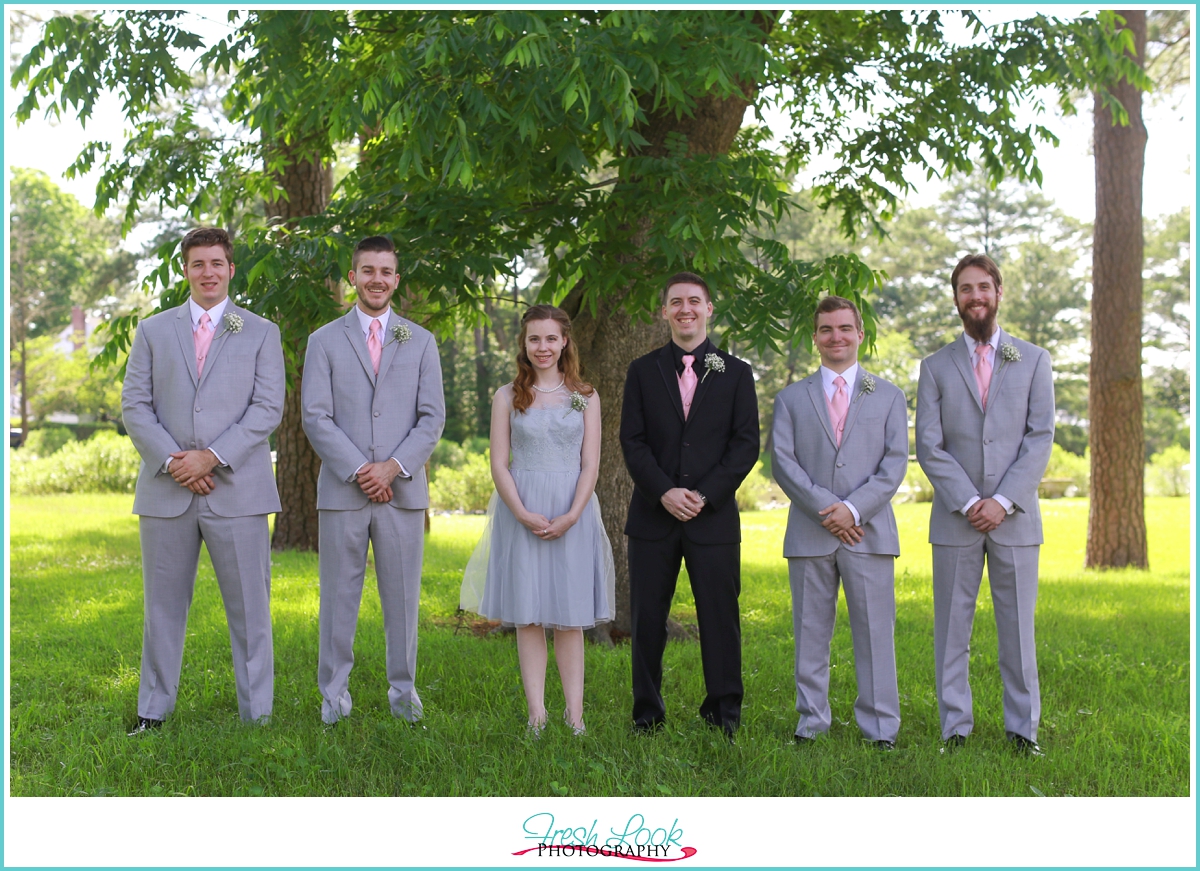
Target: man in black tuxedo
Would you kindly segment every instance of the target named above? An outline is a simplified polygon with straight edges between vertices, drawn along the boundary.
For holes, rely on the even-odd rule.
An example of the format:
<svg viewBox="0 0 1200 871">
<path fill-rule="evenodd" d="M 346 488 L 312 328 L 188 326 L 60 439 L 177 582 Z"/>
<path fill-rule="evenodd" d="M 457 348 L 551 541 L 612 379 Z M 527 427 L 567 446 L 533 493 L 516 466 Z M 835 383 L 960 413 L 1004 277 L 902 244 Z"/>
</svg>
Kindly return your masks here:
<svg viewBox="0 0 1200 871">
<path fill-rule="evenodd" d="M 662 292 L 662 315 L 670 326 L 672 342 L 632 362 L 626 378 L 620 433 L 625 462 L 635 485 L 627 518 L 632 630 L 633 719 L 635 731 L 652 731 L 665 721 L 665 709 L 661 694 L 662 658 L 667 637 L 667 621 L 682 559 L 686 564 L 697 608 L 706 697 L 699 710 L 703 720 L 732 736 L 738 725 L 743 694 L 738 597 L 740 592 L 740 521 L 734 494 L 759 457 L 759 425 L 755 388 L 750 365 L 717 349 L 707 338 L 707 323 L 713 312 L 710 291 L 700 276 L 686 272 L 673 275 Z"/>
</svg>

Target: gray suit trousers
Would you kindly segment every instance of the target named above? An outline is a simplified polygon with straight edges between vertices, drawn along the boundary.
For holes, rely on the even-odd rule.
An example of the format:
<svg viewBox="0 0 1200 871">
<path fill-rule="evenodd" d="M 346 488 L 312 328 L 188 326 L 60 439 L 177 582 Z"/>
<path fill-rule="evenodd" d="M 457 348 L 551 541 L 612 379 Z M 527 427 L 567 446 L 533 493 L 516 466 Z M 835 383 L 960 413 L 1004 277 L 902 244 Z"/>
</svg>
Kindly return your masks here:
<svg viewBox="0 0 1200 871">
<path fill-rule="evenodd" d="M 1040 713 L 1040 697 L 1034 635 L 1034 616 L 1037 594 L 1039 545 L 1017 547 L 1000 545 L 985 537 L 975 544 L 961 547 L 934 544 L 933 551 L 936 681 L 943 741 L 954 735 L 968 736 L 973 727 L 972 695 L 968 678 L 969 644 L 986 555 L 998 639 L 999 662 L 1003 686 L 1003 706 L 1006 735 L 1019 735 L 1036 742 Z"/>
<path fill-rule="evenodd" d="M 422 717 L 422 704 L 415 687 L 419 598 L 424 539 L 424 509 L 400 509 L 390 503 L 371 503 L 358 510 L 319 510 L 320 637 L 318 683 L 322 698 L 322 720 L 330 724 L 351 713 L 352 702 L 348 687 L 354 659 L 353 648 L 367 560 L 368 542 L 373 547 L 378 587 L 384 621 L 389 704 L 394 715 L 412 722 Z"/>
<path fill-rule="evenodd" d="M 853 643 L 858 694 L 854 708 L 857 723 L 865 739 L 895 741 L 899 730 L 900 714 L 894 646 L 895 604 L 893 555 L 863 554 L 841 545 L 832 555 L 788 559 L 789 577 L 792 592 L 795 647 L 796 707 L 801 716 L 795 733 L 806 738 L 828 731 L 832 717 L 828 700 L 830 649 L 835 623 L 839 578 L 845 591 Z"/>
<path fill-rule="evenodd" d="M 273 653 L 270 607 L 270 552 L 267 514 L 232 517 L 217 516 L 209 509 L 207 497 L 196 495 L 183 515 L 167 518 L 144 515 L 139 516 L 144 585 L 144 636 L 138 705 L 138 716 L 160 720 L 172 712 L 176 703 L 188 614 L 194 591 L 201 541 L 213 544 L 208 548 L 224 604 L 230 635 L 233 665 L 240 718 L 251 721 L 271 715 L 273 703 Z"/>
</svg>

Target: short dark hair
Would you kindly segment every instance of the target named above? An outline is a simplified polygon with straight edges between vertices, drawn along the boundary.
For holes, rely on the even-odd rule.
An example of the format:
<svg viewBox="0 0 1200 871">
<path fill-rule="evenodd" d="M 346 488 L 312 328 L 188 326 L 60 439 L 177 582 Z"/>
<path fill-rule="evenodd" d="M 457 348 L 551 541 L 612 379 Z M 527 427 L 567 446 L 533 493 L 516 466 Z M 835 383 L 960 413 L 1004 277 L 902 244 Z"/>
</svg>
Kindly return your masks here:
<svg viewBox="0 0 1200 871">
<path fill-rule="evenodd" d="M 694 273 L 685 271 L 676 273 L 669 278 L 662 290 L 660 294 L 660 306 L 665 307 L 667 302 L 667 296 L 671 287 L 678 284 L 694 284 L 700 286 L 704 291 L 708 301 L 712 302 L 712 294 L 706 282 L 698 275 Z"/>
<path fill-rule="evenodd" d="M 974 267 L 982 269 L 988 273 L 995 281 L 997 288 L 1002 288 L 1003 283 L 1000 271 L 997 265 L 988 255 L 980 253 L 964 256 L 958 263 L 952 273 L 950 280 L 953 294 L 957 297 L 957 280 L 960 274 L 965 268 Z"/>
<path fill-rule="evenodd" d="M 223 248 L 228 261 L 233 262 L 233 247 L 229 234 L 223 228 L 199 227 L 188 232 L 181 241 L 181 255 L 185 264 L 188 259 L 189 250 L 196 247 L 206 247 L 219 245 Z"/>
<path fill-rule="evenodd" d="M 835 295 L 828 295 L 820 300 L 815 310 L 813 318 L 814 332 L 817 328 L 819 315 L 840 310 L 851 310 L 854 314 L 856 329 L 863 331 L 863 323 L 860 311 L 851 300 Z"/>
<path fill-rule="evenodd" d="M 385 236 L 377 235 L 363 238 L 356 245 L 352 258 L 352 269 L 357 269 L 359 254 L 362 252 L 390 252 L 396 254 L 395 248 L 391 240 Z"/>
</svg>

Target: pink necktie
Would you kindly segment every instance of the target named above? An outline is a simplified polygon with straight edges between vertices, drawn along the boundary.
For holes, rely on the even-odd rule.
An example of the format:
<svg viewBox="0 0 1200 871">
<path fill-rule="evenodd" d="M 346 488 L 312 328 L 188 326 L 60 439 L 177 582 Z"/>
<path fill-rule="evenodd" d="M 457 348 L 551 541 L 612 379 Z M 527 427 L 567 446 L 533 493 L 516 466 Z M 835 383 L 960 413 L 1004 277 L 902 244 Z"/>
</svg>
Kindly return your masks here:
<svg viewBox="0 0 1200 871">
<path fill-rule="evenodd" d="M 840 446 L 849 405 L 845 379 L 839 375 L 834 379 L 835 391 L 830 403 L 830 412 L 836 443 Z"/>
<path fill-rule="evenodd" d="M 210 315 L 206 312 L 201 315 L 198 326 L 193 335 L 196 358 L 197 376 L 201 375 L 205 361 L 213 339 L 214 332 L 211 326 Z"/>
<path fill-rule="evenodd" d="M 375 374 L 378 375 L 381 361 L 382 349 L 382 345 L 380 339 L 381 326 L 379 320 L 373 318 L 369 330 L 369 336 L 367 342 L 367 346 L 374 370 Z"/>
<path fill-rule="evenodd" d="M 988 358 L 987 351 L 991 345 L 980 343 L 976 345 L 975 352 L 978 357 L 975 368 L 975 375 L 980 396 L 982 408 L 986 409 L 991 376 L 993 371 L 992 365 Z"/>
<path fill-rule="evenodd" d="M 694 355 L 685 354 L 681 357 L 684 365 L 683 373 L 678 378 L 681 398 L 685 419 L 688 417 L 698 381 L 696 373 L 691 367 L 695 359 Z"/>
</svg>

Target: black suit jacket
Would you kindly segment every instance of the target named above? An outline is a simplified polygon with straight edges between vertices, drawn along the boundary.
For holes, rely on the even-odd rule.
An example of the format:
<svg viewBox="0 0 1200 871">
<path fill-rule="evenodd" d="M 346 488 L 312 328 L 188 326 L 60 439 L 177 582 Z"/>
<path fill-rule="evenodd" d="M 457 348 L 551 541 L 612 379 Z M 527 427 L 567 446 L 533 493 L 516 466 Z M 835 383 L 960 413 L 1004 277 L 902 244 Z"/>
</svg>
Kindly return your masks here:
<svg viewBox="0 0 1200 871">
<path fill-rule="evenodd" d="M 703 360 L 697 360 L 701 381 L 697 386 L 689 418 L 684 418 L 673 354 L 670 344 L 635 360 L 628 369 L 623 400 L 620 437 L 625 462 L 635 485 L 624 531 L 629 536 L 650 541 L 665 538 L 679 522 L 661 504 L 662 495 L 676 486 L 700 491 L 709 501 L 698 516 L 682 524 L 686 536 L 697 543 L 728 544 L 740 542 L 740 521 L 734 494 L 759 457 L 759 424 L 755 385 L 749 364 L 716 349 L 725 367 L 724 371 L 703 371 Z"/>
</svg>

